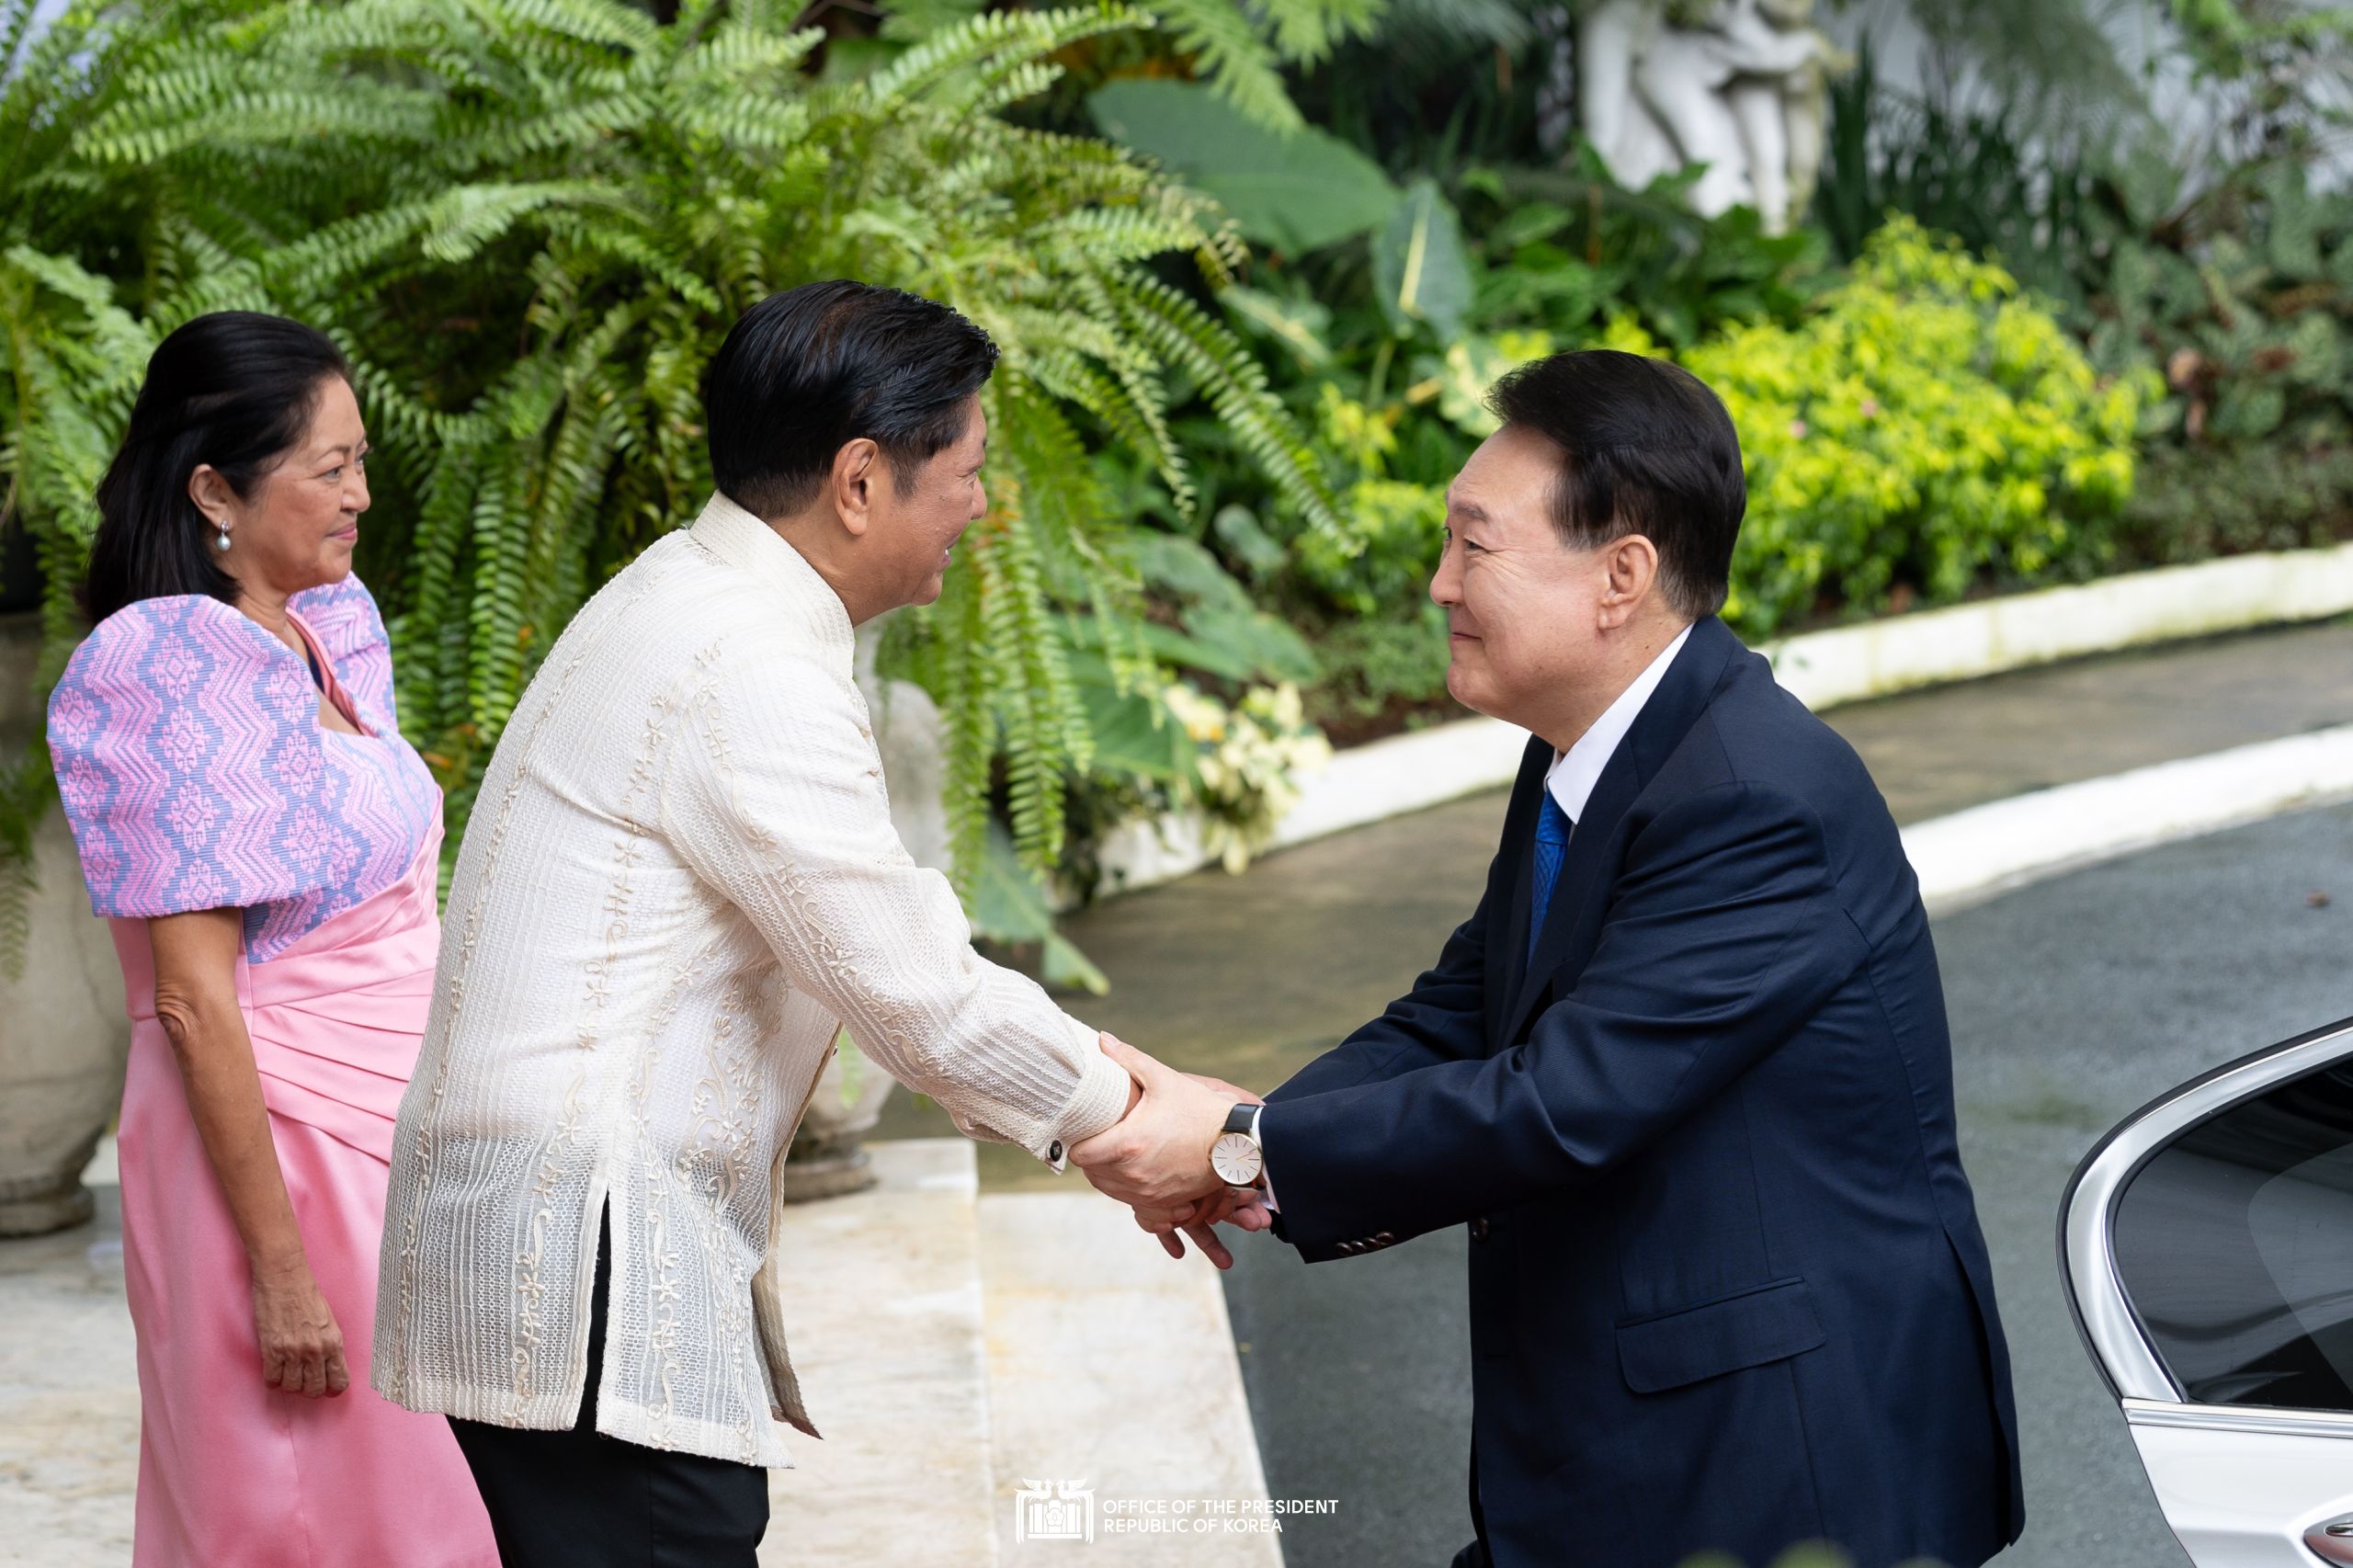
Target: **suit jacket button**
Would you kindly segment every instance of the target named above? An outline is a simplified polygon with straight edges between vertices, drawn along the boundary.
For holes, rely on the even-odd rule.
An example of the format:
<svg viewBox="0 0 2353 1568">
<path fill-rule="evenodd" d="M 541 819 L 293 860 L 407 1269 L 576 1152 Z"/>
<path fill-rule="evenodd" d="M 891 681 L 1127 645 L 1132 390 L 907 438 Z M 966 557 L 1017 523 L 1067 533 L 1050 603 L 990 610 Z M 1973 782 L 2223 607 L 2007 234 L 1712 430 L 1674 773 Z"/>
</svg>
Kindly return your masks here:
<svg viewBox="0 0 2353 1568">
<path fill-rule="evenodd" d="M 1392 1233 L 1384 1231 L 1377 1233 L 1372 1239 L 1380 1246 L 1388 1246 L 1393 1244 L 1396 1239 Z"/>
<path fill-rule="evenodd" d="M 1341 1241 L 1336 1244 L 1336 1250 L 1344 1256 L 1356 1256 L 1360 1250 L 1360 1244 L 1354 1241 Z"/>
<path fill-rule="evenodd" d="M 1060 1163 L 1063 1158 L 1063 1145 L 1060 1140 L 1055 1140 L 1051 1142 L 1048 1156 L 1050 1162 Z"/>
<path fill-rule="evenodd" d="M 1486 1217 L 1479 1217 L 1471 1222 L 1470 1233 L 1472 1240 L 1484 1243 L 1489 1237 L 1491 1226 Z"/>
</svg>

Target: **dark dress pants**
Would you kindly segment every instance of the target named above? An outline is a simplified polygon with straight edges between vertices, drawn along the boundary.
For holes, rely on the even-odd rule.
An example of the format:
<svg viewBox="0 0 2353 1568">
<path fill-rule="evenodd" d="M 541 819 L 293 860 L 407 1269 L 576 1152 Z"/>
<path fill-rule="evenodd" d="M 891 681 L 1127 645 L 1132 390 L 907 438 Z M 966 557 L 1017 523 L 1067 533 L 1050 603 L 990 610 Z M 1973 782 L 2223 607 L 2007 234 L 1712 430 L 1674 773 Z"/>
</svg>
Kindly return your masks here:
<svg viewBox="0 0 2353 1568">
<path fill-rule="evenodd" d="M 520 1429 L 451 1418 L 452 1428 L 487 1507 L 504 1568 L 751 1568 L 769 1517 L 767 1471 L 714 1458 L 643 1448 L 600 1434 L 595 1428 L 596 1400 L 606 1333 L 609 1267 L 608 1247 L 600 1244 L 593 1295 L 585 1389 L 578 1420 L 569 1431 Z"/>
</svg>

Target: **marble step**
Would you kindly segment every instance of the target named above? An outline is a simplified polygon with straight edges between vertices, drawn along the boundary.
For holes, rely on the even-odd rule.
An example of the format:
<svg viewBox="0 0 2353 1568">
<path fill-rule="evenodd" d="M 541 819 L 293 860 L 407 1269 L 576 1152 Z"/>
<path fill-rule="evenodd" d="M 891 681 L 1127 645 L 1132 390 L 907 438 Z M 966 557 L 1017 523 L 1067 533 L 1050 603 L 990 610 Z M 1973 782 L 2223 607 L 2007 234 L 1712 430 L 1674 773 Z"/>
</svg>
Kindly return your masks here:
<svg viewBox="0 0 2353 1568">
<path fill-rule="evenodd" d="M 784 1256 L 808 1261 L 787 1274 L 793 1356 L 810 1413 L 825 1439 L 789 1438 L 795 1468 L 772 1472 L 772 1520 L 759 1560 L 771 1566 L 858 1562 L 874 1568 L 974 1568 L 1083 1562 L 1089 1568 L 1281 1568 L 1279 1539 L 1263 1527 L 1267 1490 L 1217 1273 L 1197 1256 L 1176 1264 L 1074 1174 L 1070 1192 L 977 1195 L 972 1145 L 958 1138 L 870 1143 L 879 1185 L 867 1192 L 789 1210 Z M 1092 1545 L 1033 1537 L 1028 1501 L 1051 1503 L 1067 1488 L 1066 1507 L 1083 1541 L 1092 1504 Z"/>
<path fill-rule="evenodd" d="M 1268 1496 L 1218 1272 L 1196 1253 L 1175 1262 L 1135 1227 L 1128 1211 L 1094 1194 L 1073 1171 L 1071 1192 L 985 1194 L 978 1204 L 997 1560 L 1006 1568 L 1083 1562 L 1089 1568 L 1281 1568 L 1281 1545 L 1264 1509 Z M 1070 1532 L 1084 1535 L 1091 1514 L 1092 1545 L 1078 1549 L 1035 1532 L 1058 1500 Z"/>
<path fill-rule="evenodd" d="M 1077 1183 L 1069 1193 L 978 1195 L 972 1145 L 959 1138 L 870 1144 L 879 1184 L 866 1192 L 789 1210 L 783 1240 L 793 1359 L 822 1441 L 789 1435 L 793 1467 L 771 1472 L 772 1517 L 758 1561 L 795 1568 L 986 1568 L 1057 1562 L 1103 1568 L 1280 1568 L 1279 1540 L 1245 1523 L 1267 1495 L 1218 1277 L 1199 1257 L 1172 1263 L 1117 1208 Z M 0 1353 L 0 1515 L 39 1520 L 28 1562 L 45 1568 L 90 1568 L 122 1559 L 129 1535 L 139 1411 L 131 1338 L 123 1300 L 111 1139 L 85 1174 L 100 1195 L 97 1226 L 0 1246 L 0 1314 L 28 1328 Z M 1092 1494 L 1093 1545 L 1017 1538 L 1017 1507 L 1028 1482 Z"/>
<path fill-rule="evenodd" d="M 790 1208 L 782 1240 L 790 1352 L 807 1411 L 824 1439 L 787 1433 L 793 1468 L 770 1471 L 771 1518 L 757 1561 L 774 1568 L 858 1563 L 870 1568 L 985 1568 L 997 1560 L 975 1169 L 972 1145 L 962 1138 L 881 1142 L 868 1146 L 879 1184 L 864 1192 Z"/>
</svg>

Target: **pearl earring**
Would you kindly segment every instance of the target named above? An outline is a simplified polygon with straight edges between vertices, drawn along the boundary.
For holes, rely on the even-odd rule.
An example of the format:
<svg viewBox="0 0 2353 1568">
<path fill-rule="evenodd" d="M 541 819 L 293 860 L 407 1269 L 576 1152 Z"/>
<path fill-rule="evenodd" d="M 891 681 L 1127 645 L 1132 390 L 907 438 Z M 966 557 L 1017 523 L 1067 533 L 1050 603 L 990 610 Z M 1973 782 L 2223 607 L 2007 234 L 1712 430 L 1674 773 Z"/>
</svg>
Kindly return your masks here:
<svg viewBox="0 0 2353 1568">
<path fill-rule="evenodd" d="M 224 527 L 219 530 L 215 542 L 215 549 L 220 551 L 226 551 L 231 546 L 230 535 Z"/>
</svg>

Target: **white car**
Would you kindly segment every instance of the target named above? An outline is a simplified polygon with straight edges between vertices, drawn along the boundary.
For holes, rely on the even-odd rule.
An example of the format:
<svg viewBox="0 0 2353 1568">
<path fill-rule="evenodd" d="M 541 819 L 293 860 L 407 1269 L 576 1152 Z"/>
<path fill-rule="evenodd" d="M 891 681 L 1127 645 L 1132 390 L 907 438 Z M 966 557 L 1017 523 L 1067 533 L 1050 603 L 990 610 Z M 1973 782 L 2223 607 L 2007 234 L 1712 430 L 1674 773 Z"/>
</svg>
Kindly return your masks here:
<svg viewBox="0 0 2353 1568">
<path fill-rule="evenodd" d="M 2315 1568 L 2316 1563 L 2353 1565 L 2353 1018 L 2223 1065 L 2165 1094 L 2117 1126 L 2080 1165 L 2061 1205 L 2059 1247 L 2063 1280 L 2084 1342 L 2122 1411 L 2166 1520 L 2198 1568 Z"/>
</svg>

